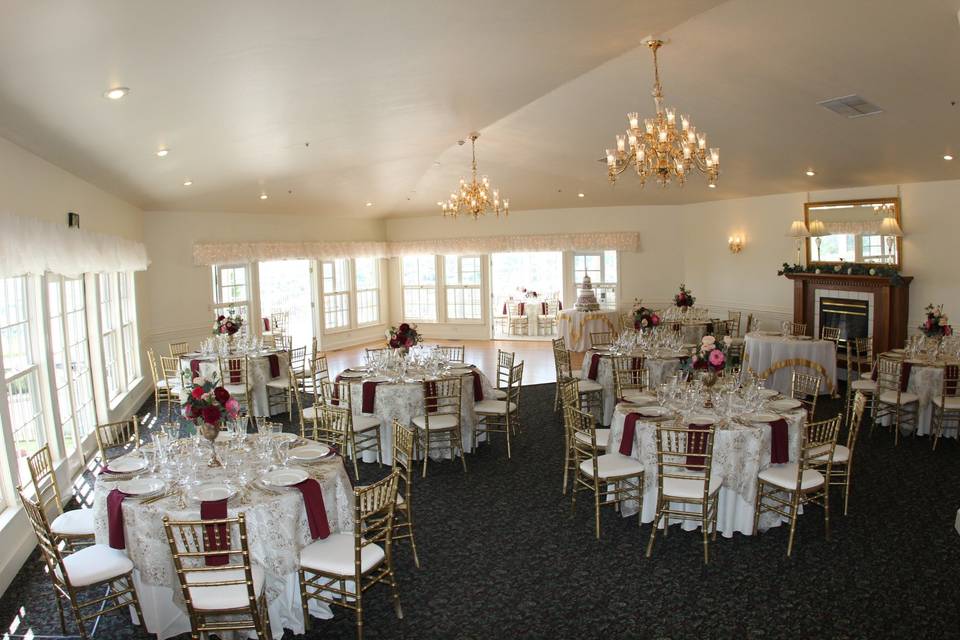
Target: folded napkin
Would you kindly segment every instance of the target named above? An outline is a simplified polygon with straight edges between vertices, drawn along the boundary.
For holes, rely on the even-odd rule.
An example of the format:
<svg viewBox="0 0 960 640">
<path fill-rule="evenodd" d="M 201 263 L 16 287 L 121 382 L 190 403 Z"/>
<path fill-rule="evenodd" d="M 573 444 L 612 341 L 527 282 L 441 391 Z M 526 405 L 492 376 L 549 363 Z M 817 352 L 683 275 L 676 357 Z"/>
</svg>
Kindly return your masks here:
<svg viewBox="0 0 960 640">
<path fill-rule="evenodd" d="M 591 360 L 588 373 L 588 379 L 596 381 L 598 376 L 598 370 L 601 357 L 599 353 L 595 353 L 591 355 Z"/>
<path fill-rule="evenodd" d="M 107 496 L 107 516 L 109 540 L 109 547 L 116 549 L 125 549 L 124 523 L 123 519 L 122 504 L 123 500 L 130 495 L 114 488 Z"/>
<path fill-rule="evenodd" d="M 307 479 L 294 485 L 302 494 L 307 517 L 312 539 L 326 539 L 330 534 L 330 529 L 325 508 L 323 494 L 320 484 L 312 478 Z"/>
<path fill-rule="evenodd" d="M 637 413 L 630 413 L 625 417 L 624 427 L 619 450 L 622 455 L 631 456 L 635 440 L 636 424 L 642 417 Z"/>
<path fill-rule="evenodd" d="M 269 354 L 268 357 L 271 378 L 274 379 L 280 377 L 280 365 L 279 358 L 278 354 Z"/>
<path fill-rule="evenodd" d="M 789 462 L 789 448 L 788 425 L 785 419 L 781 418 L 768 423 L 771 430 L 771 464 L 780 464 Z"/>
<path fill-rule="evenodd" d="M 426 399 L 426 411 L 429 413 L 437 413 L 438 400 L 435 396 L 437 395 L 436 381 L 424 381 L 424 392 Z"/>
<path fill-rule="evenodd" d="M 340 402 L 340 383 L 343 375 L 337 375 L 332 386 L 331 396 L 331 400 L 330 404 L 334 406 L 339 406 Z"/>
<path fill-rule="evenodd" d="M 474 396 L 474 400 L 477 402 L 482 401 L 484 397 L 482 386 L 482 380 L 480 374 L 476 371 L 472 371 L 473 390 Z"/>
<path fill-rule="evenodd" d="M 696 433 L 696 431 L 709 431 L 711 425 L 701 424 L 689 424 L 691 430 L 687 435 L 686 452 L 687 450 L 686 463 L 687 469 L 701 470 L 705 462 L 705 456 L 701 455 L 690 455 L 693 454 L 705 454 L 707 445 L 707 433 Z"/>
<path fill-rule="evenodd" d="M 521 316 L 525 314 L 525 304 L 524 302 L 520 302 L 518 308 L 518 315 L 522 315 Z"/>
<path fill-rule="evenodd" d="M 191 377 L 191 381 L 196 378 L 200 376 L 200 360 L 196 359 L 191 359 L 189 364 L 192 378 Z"/>
<path fill-rule="evenodd" d="M 230 550 L 230 544 L 228 528 L 227 524 L 205 525 L 204 547 L 205 551 Z M 200 507 L 200 516 L 202 520 L 210 520 L 225 519 L 227 515 L 227 499 L 209 501 L 202 501 Z M 206 566 L 217 566 L 229 564 L 229 554 L 206 556 Z"/>
<path fill-rule="evenodd" d="M 265 333 L 266 332 L 270 332 L 271 328 L 270 327 L 271 323 L 269 318 L 267 317 L 263 317 L 262 320 Z"/>
<path fill-rule="evenodd" d="M 507 315 L 507 306 L 505 302 L 502 309 L 502 315 Z"/>
<path fill-rule="evenodd" d="M 364 381 L 362 384 L 362 398 L 361 409 L 362 413 L 373 413 L 375 408 L 376 388 L 380 382 L 374 381 Z"/>
</svg>

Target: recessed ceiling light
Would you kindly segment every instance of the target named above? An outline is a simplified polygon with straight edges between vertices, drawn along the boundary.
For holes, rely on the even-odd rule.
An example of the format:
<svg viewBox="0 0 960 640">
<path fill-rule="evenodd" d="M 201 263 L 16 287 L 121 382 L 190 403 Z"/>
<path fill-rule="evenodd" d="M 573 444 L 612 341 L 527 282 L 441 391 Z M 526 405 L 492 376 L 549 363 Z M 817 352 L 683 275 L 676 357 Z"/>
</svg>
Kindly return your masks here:
<svg viewBox="0 0 960 640">
<path fill-rule="evenodd" d="M 268 197 L 269 196 L 265 193 L 261 193 L 259 197 L 262 200 L 266 200 Z"/>
<path fill-rule="evenodd" d="M 169 149 L 165 148 L 160 148 L 162 149 L 157 150 L 156 154 L 157 156 L 162 158 L 167 156 L 169 152 Z"/>
<path fill-rule="evenodd" d="M 117 100 L 121 99 L 126 96 L 130 92 L 129 88 L 125 87 L 113 87 L 104 92 L 104 97 L 111 100 Z"/>
<path fill-rule="evenodd" d="M 192 185 L 193 183 L 193 181 L 189 179 L 188 179 L 183 182 L 183 186 L 188 187 Z"/>
<path fill-rule="evenodd" d="M 578 198 L 584 198 L 585 196 L 586 195 L 582 192 L 580 192 L 577 194 Z"/>
<path fill-rule="evenodd" d="M 953 159 L 953 156 L 949 154 L 942 155 L 944 160 L 949 161 Z"/>
<path fill-rule="evenodd" d="M 816 175 L 816 172 L 812 169 L 807 169 L 805 172 L 806 175 L 810 177 L 812 177 Z"/>
<path fill-rule="evenodd" d="M 712 189 L 716 188 L 716 184 L 714 183 L 708 183 L 708 187 Z"/>
<path fill-rule="evenodd" d="M 368 202 L 365 203 L 366 208 L 367 207 L 372 207 L 373 205 L 373 203 L 368 201 Z"/>
</svg>

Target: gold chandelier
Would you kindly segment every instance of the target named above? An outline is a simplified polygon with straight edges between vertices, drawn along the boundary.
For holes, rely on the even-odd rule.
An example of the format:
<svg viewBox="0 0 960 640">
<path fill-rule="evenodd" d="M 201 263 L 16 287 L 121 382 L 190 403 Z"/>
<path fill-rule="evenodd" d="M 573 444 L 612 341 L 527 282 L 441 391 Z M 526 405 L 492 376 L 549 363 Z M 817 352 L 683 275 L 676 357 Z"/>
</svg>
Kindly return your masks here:
<svg viewBox="0 0 960 640">
<path fill-rule="evenodd" d="M 640 120 L 637 112 L 627 114 L 629 126 L 625 133 L 616 136 L 616 150 L 606 149 L 606 156 L 609 181 L 614 184 L 618 175 L 633 165 L 643 187 L 648 177 L 655 176 L 658 183 L 665 188 L 674 178 L 682 186 L 690 172 L 695 168 L 706 175 L 709 187 L 714 188 L 719 174 L 719 148 L 707 148 L 706 135 L 696 131 L 688 115 L 681 115 L 678 128 L 676 111 L 672 108 L 664 108 L 656 51 L 664 44 L 662 40 L 652 40 L 646 43 L 653 53 L 655 80 L 652 93 L 656 108 L 656 117 Z"/>
<path fill-rule="evenodd" d="M 478 182 L 475 143 L 480 134 L 474 131 L 469 137 L 472 147 L 472 176 L 469 184 L 464 178 L 460 179 L 459 187 L 455 193 L 451 193 L 450 198 L 445 202 L 438 202 L 444 216 L 456 217 L 462 214 L 471 214 L 475 220 L 489 212 L 495 213 L 498 217 L 502 211 L 506 217 L 509 213 L 509 200 L 500 198 L 499 190 L 491 188 L 488 176 L 482 175 Z"/>
</svg>

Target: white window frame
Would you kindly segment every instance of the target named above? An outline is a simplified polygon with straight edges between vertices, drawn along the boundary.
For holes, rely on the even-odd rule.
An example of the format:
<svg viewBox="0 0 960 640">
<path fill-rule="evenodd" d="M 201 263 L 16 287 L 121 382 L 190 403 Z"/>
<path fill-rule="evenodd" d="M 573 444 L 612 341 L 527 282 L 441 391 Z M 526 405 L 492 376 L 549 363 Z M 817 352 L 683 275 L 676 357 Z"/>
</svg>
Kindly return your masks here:
<svg viewBox="0 0 960 640">
<path fill-rule="evenodd" d="M 212 265 L 213 318 L 222 315 L 226 315 L 230 312 L 238 313 L 244 320 L 240 333 L 245 333 L 253 319 L 253 313 L 251 293 L 253 290 L 252 271 L 249 264 L 240 263 Z M 244 271 L 244 277 L 245 297 L 239 300 L 229 301 L 223 301 L 222 294 L 224 288 L 238 285 L 223 285 L 223 272 L 227 270 L 240 269 Z"/>
<path fill-rule="evenodd" d="M 574 251 L 571 263 L 573 270 L 573 277 L 574 291 L 578 290 L 585 271 L 577 269 L 577 257 L 595 257 L 599 259 L 600 265 L 600 276 L 599 280 L 591 276 L 592 285 L 602 309 L 616 309 L 620 298 L 619 281 L 620 254 L 612 250 L 616 258 L 616 272 L 608 275 L 606 265 L 605 254 L 607 250 L 597 251 Z M 603 301 L 599 293 L 603 290 L 612 290 L 614 301 Z M 610 275 L 615 279 L 610 281 Z"/>
<path fill-rule="evenodd" d="M 128 390 L 137 384 L 142 377 L 139 343 L 135 285 L 134 274 L 130 272 L 119 272 L 117 276 L 118 286 L 118 303 L 123 360 L 125 372 L 125 380 Z"/>
<path fill-rule="evenodd" d="M 321 295 L 321 306 L 322 326 L 325 333 L 337 333 L 347 331 L 354 327 L 354 302 L 351 259 L 343 258 L 339 259 L 320 261 L 318 270 Z M 332 272 L 331 284 L 328 288 L 325 272 L 328 266 Z M 330 318 L 336 318 L 336 325 L 329 322 Z M 343 285 L 338 287 L 338 281 Z"/>
<path fill-rule="evenodd" d="M 466 324 L 483 324 L 483 298 L 482 294 L 483 268 L 482 255 L 465 255 L 463 256 L 441 256 L 443 278 L 444 300 L 443 308 L 445 321 Z M 463 279 L 463 266 L 464 260 L 475 260 L 477 264 L 476 274 L 478 278 L 476 283 L 464 284 Z M 469 292 L 476 297 L 476 304 L 466 305 L 463 296 Z M 475 306 L 477 315 L 466 315 L 465 311 L 468 306 Z M 451 313 L 452 310 L 460 309 L 460 313 Z M 454 281 L 450 282 L 453 275 Z"/>
<path fill-rule="evenodd" d="M 366 327 L 381 324 L 381 316 L 380 291 L 381 287 L 380 268 L 380 258 L 353 258 L 352 263 L 352 285 L 355 291 L 354 318 L 356 327 Z M 373 269 L 374 287 L 361 288 L 358 278 L 359 271 L 357 264 L 359 260 L 370 261 Z M 375 319 L 361 322 L 361 309 L 373 309 Z M 374 304 L 362 304 L 367 299 L 372 299 Z"/>
<path fill-rule="evenodd" d="M 398 261 L 400 270 L 401 302 L 403 320 L 409 322 L 418 322 L 437 323 L 439 319 L 440 304 L 439 293 L 439 286 L 442 276 L 442 270 L 438 256 L 416 255 L 418 256 L 401 256 Z M 433 291 L 433 317 L 419 317 L 411 315 L 407 303 L 407 290 L 418 292 L 418 297 L 424 292 Z M 404 263 L 406 259 L 418 259 L 417 276 L 417 284 L 407 284 L 404 279 Z M 423 260 L 433 260 L 435 278 L 433 284 L 423 284 L 420 273 Z M 423 307 L 422 300 L 417 305 Z"/>
</svg>

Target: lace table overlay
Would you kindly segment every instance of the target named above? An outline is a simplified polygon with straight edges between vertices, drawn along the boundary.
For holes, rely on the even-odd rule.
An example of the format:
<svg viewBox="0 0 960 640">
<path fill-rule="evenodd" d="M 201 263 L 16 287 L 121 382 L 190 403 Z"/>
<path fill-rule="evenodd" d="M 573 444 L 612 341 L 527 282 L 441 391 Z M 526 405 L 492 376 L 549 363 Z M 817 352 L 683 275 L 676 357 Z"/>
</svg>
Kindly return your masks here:
<svg viewBox="0 0 960 640">
<path fill-rule="evenodd" d="M 559 335 L 564 339 L 567 350 L 578 352 L 584 352 L 591 348 L 590 333 L 609 332 L 617 333 L 619 320 L 617 311 L 580 311 L 573 309 L 559 311 Z"/>
<path fill-rule="evenodd" d="M 611 356 L 602 353 L 598 368 L 597 382 L 602 385 L 603 411 L 601 421 L 604 426 L 610 425 L 613 415 L 616 402 Z M 680 357 L 659 358 L 653 357 L 646 357 L 644 364 L 649 373 L 649 384 L 651 390 L 655 390 L 658 385 L 669 380 L 680 368 Z M 587 379 L 593 354 L 598 353 L 590 349 L 585 355 L 581 369 L 582 379 Z"/>
</svg>

